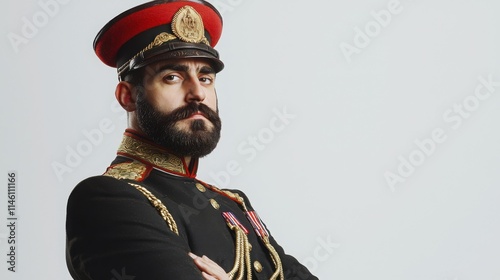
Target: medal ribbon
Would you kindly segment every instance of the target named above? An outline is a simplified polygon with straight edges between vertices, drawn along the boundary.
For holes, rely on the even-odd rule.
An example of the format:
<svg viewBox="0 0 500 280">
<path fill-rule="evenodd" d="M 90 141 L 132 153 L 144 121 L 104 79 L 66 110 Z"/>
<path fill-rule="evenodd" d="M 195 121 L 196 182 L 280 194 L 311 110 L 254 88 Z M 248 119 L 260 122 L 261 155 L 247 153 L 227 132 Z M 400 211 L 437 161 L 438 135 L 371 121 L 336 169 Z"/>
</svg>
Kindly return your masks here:
<svg viewBox="0 0 500 280">
<path fill-rule="evenodd" d="M 232 212 L 223 212 L 222 214 L 224 218 L 225 218 L 228 223 L 234 226 L 237 226 L 242 229 L 245 234 L 248 234 L 248 230 L 241 224 Z"/>
<path fill-rule="evenodd" d="M 264 238 L 269 236 L 269 234 L 258 215 L 255 211 L 245 211 L 247 218 L 250 222 L 256 233 L 259 237 Z"/>
</svg>

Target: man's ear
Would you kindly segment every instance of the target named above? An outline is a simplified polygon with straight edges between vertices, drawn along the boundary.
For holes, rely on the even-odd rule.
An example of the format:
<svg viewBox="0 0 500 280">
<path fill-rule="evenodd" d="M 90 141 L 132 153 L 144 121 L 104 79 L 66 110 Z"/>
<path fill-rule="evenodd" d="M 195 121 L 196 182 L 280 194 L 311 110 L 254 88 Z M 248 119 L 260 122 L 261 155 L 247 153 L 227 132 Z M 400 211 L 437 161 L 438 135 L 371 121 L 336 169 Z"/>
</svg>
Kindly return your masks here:
<svg viewBox="0 0 500 280">
<path fill-rule="evenodd" d="M 136 96 L 133 90 L 134 86 L 130 83 L 128 82 L 122 81 L 117 84 L 115 91 L 115 96 L 120 105 L 128 112 L 131 112 L 136 110 L 136 106 L 135 102 L 136 100 Z"/>
</svg>

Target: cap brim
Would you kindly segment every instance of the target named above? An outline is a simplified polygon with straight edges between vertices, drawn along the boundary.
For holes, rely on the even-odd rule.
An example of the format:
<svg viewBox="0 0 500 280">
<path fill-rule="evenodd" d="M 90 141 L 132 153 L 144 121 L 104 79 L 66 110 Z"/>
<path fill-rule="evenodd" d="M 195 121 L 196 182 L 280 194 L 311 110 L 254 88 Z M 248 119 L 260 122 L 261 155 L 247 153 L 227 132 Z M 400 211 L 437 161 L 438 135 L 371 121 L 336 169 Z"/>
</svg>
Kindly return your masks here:
<svg viewBox="0 0 500 280">
<path fill-rule="evenodd" d="M 212 48 L 205 45 L 180 42 L 173 43 L 167 44 L 155 48 L 145 52 L 141 53 L 119 68 L 119 76 L 125 76 L 128 72 L 136 70 L 146 66 L 150 64 L 166 60 L 189 58 L 199 58 L 208 60 L 216 73 L 220 72 L 224 68 L 224 64 L 218 57 L 218 52 Z"/>
</svg>

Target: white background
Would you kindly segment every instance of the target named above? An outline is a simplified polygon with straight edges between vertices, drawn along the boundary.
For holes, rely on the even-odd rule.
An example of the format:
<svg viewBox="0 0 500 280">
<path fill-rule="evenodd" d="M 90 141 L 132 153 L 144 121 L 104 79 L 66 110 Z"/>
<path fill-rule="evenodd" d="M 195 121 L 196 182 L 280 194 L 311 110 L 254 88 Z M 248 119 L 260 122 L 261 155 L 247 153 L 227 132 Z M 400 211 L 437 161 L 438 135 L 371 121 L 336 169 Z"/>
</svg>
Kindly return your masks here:
<svg viewBox="0 0 500 280">
<path fill-rule="evenodd" d="M 217 81 L 223 127 L 223 138 L 215 152 L 201 161 L 200 179 L 226 187 L 244 189 L 276 238 L 287 251 L 305 263 L 320 279 L 429 280 L 477 280 L 500 279 L 500 171 L 500 120 L 500 2 L 493 0 L 419 0 L 301 1 L 279 0 L 218 0 L 213 2 L 224 16 L 224 33 L 217 47 L 226 66 Z M 0 279 L 69 279 L 64 258 L 66 200 L 73 187 L 84 178 L 102 173 L 113 158 L 126 122 L 114 103 L 115 70 L 102 64 L 93 52 L 92 42 L 99 29 L 117 14 L 143 2 L 136 0 L 60 0 L 49 14 L 37 0 L 6 1 L 0 11 L 3 23 L 0 44 L 2 56 L 1 85 L 1 170 L 4 182 L 0 195 L 0 224 L 7 224 L 7 171 L 18 171 L 17 200 L 17 273 L 7 271 L 8 231 L 5 225 L 0 227 Z M 66 161 L 70 151 L 89 143 L 84 133 L 98 129 L 101 122 L 108 122 L 111 128 L 71 168 Z M 269 123 L 277 117 L 276 111 L 293 115 L 277 129 Z M 481 100 L 473 94 L 481 84 L 478 77 L 493 81 L 493 86 L 480 88 Z M 391 187 L 385 176 L 389 172 L 401 178 Z M 59 163 L 69 169 L 58 177 L 53 168 Z M 348 54 L 341 50 L 348 44 L 357 52 Z M 442 132 L 436 140 L 431 140 L 433 131 Z M 260 150 L 249 141 L 256 136 Z M 221 173 L 235 171 L 223 181 Z M 458 105 L 465 108 L 461 115 L 455 111 Z M 228 169 L 227 164 L 238 164 L 236 170 Z M 12 36 L 24 39 L 16 45 Z M 386 15 L 382 10 L 392 10 L 390 19 Z M 427 143 L 420 149 L 415 142 Z"/>
</svg>

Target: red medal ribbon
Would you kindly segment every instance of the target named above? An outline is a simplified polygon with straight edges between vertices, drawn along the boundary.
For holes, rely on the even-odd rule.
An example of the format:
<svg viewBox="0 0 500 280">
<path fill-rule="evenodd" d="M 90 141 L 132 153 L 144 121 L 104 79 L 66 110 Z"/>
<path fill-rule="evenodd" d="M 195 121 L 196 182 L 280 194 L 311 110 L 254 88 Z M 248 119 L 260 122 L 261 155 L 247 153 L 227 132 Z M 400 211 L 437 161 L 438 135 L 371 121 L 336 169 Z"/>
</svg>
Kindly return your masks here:
<svg viewBox="0 0 500 280">
<path fill-rule="evenodd" d="M 255 211 L 247 211 L 246 214 L 248 219 L 251 223 L 257 235 L 262 238 L 270 236 L 269 235 L 269 234 L 258 215 Z"/>
</svg>

